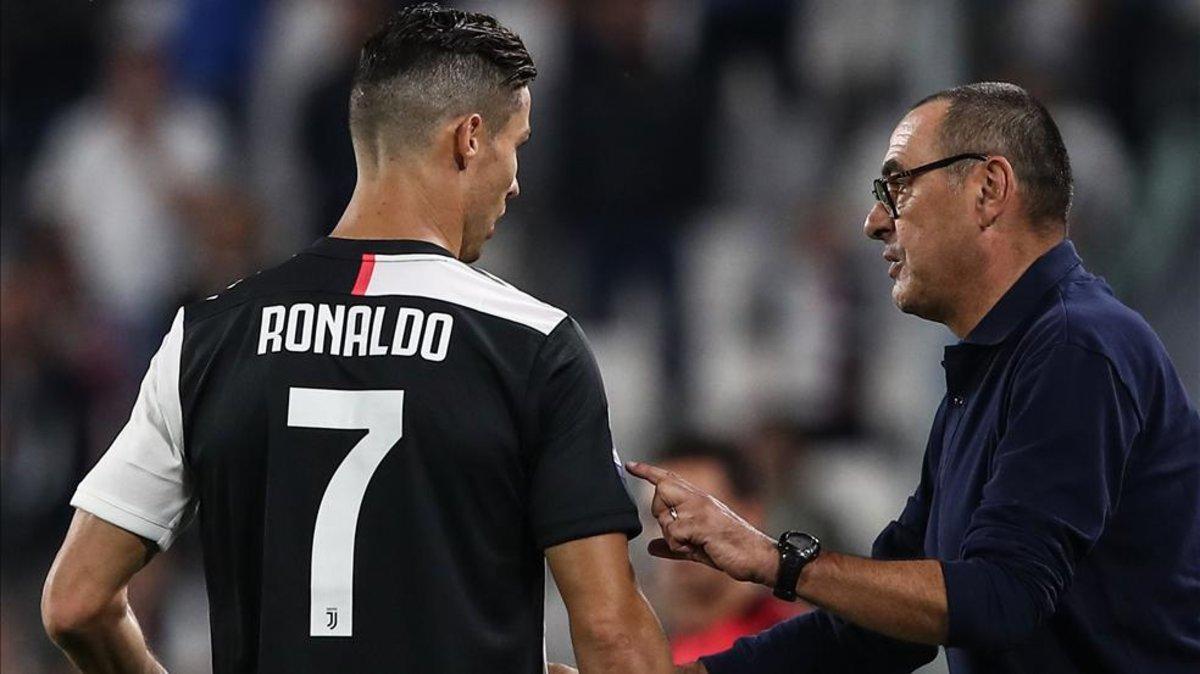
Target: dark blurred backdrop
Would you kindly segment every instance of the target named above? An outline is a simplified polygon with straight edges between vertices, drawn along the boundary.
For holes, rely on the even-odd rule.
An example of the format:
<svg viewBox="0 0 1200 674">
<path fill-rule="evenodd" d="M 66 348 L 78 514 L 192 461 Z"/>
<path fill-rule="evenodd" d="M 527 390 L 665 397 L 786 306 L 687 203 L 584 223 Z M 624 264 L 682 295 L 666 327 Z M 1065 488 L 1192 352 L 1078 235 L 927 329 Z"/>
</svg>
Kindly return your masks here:
<svg viewBox="0 0 1200 674">
<path fill-rule="evenodd" d="M 451 4 L 492 12 L 524 36 L 542 74 L 532 88 L 534 140 L 522 156 L 521 192 L 480 264 L 576 316 L 590 335 L 607 381 L 616 439 L 625 458 L 649 458 L 684 437 L 730 443 L 767 477 L 761 493 L 769 527 L 816 522 L 841 548 L 862 552 L 915 484 L 925 433 L 943 388 L 939 349 L 953 339 L 946 330 L 896 312 L 878 247 L 861 237 L 871 186 L 893 125 L 912 102 L 940 88 L 973 80 L 1009 80 L 1029 88 L 1048 105 L 1062 129 L 1078 179 L 1070 230 L 1086 262 L 1161 334 L 1194 400 L 1200 390 L 1200 4 L 1192 0 L 961 1 L 941 0 L 513 0 Z M 65 664 L 41 633 L 37 604 L 42 580 L 69 519 L 72 488 L 123 425 L 142 373 L 177 307 L 280 260 L 333 227 L 355 181 L 345 117 L 349 80 L 359 43 L 397 3 L 380 0 L 148 0 L 125 2 L 3 0 L 0 118 L 3 175 L 0 184 L 0 368 L 0 667 L 11 672 L 63 671 Z M 174 672 L 207 672 L 207 617 L 195 538 L 188 537 L 137 578 L 133 600 L 153 643 Z M 570 661 L 564 612 L 551 591 L 548 608 L 549 654 Z M 654 597 L 659 568 L 639 556 L 639 568 Z"/>
</svg>

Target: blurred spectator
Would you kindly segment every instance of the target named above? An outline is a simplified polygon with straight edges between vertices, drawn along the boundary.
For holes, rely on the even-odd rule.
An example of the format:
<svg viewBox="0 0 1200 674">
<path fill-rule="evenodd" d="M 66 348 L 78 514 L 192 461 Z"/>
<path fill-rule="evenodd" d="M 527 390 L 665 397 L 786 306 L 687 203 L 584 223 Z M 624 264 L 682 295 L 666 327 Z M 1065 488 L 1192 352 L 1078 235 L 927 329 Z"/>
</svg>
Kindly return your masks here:
<svg viewBox="0 0 1200 674">
<path fill-rule="evenodd" d="M 315 201 L 311 184 L 307 181 L 302 136 L 305 97 L 321 79 L 338 66 L 338 39 L 343 3 L 326 0 L 283 0 L 268 3 L 263 17 L 252 75 L 246 91 L 247 99 L 245 145 L 239 148 L 248 173 L 247 186 L 264 209 L 264 242 L 269 259 L 277 259 L 311 242 L 311 210 Z"/>
<path fill-rule="evenodd" d="M 733 216 L 705 223 L 685 251 L 685 303 L 689 341 L 687 383 L 692 392 L 689 422 L 716 433 L 729 428 L 747 429 L 769 418 L 787 419 L 816 433 L 852 435 L 862 431 L 860 390 L 866 385 L 860 359 L 863 345 L 858 316 L 861 310 L 861 281 L 853 272 L 846 237 L 828 223 L 839 221 L 824 200 L 806 200 L 806 210 L 795 215 L 801 222 L 764 231 L 750 216 Z"/>
<path fill-rule="evenodd" d="M 246 101 L 246 86 L 249 80 L 261 31 L 261 23 L 267 0 L 178 0 L 183 5 L 180 10 L 181 16 L 173 43 L 174 70 L 182 90 L 201 96 L 220 105 L 239 135 L 244 132 L 243 126 Z"/>
<path fill-rule="evenodd" d="M 87 308 L 78 291 L 77 273 L 61 242 L 52 232 L 35 230 L 26 240 L 17 243 L 18 256 L 6 256 L 0 280 L 0 333 L 0 372 L 0 501 L 3 505 L 0 538 L 5 559 L 13 559 L 12 552 L 35 550 L 56 543 L 66 521 L 67 503 L 78 477 L 92 461 L 91 449 L 100 401 L 124 383 L 114 362 L 111 336 L 105 336 L 102 322 Z"/>
<path fill-rule="evenodd" d="M 628 291 L 630 281 L 649 281 L 656 292 L 663 340 L 661 352 L 669 380 L 676 383 L 682 367 L 679 344 L 683 338 L 678 298 L 677 241 L 682 228 L 707 193 L 704 151 L 695 134 L 703 132 L 712 104 L 698 98 L 697 74 L 690 68 L 670 68 L 662 59 L 654 60 L 649 28 L 655 0 L 619 0 L 603 3 L 578 0 L 568 3 L 568 43 L 557 127 L 562 130 L 552 192 L 558 202 L 560 218 L 577 236 L 583 256 L 588 302 L 584 318 L 607 322 L 615 311 L 619 292 Z M 676 399 L 684 392 L 673 386 Z"/>
<path fill-rule="evenodd" d="M 259 206 L 241 191 L 230 186 L 221 186 L 213 189 L 186 196 L 183 202 L 190 217 L 194 259 L 203 263 L 191 265 L 183 293 L 163 307 L 162 316 L 173 316 L 175 309 L 185 303 L 202 299 L 223 289 L 261 268 L 261 212 Z M 166 331 L 168 323 L 162 326 Z"/>
<path fill-rule="evenodd" d="M 705 84 L 715 84 L 716 76 L 730 60 L 749 57 L 758 57 L 774 79 L 776 86 L 786 99 L 793 100 L 799 92 L 798 74 L 793 67 L 793 53 L 795 49 L 794 19 L 801 3 L 791 0 L 707 0 L 702 29 L 702 41 L 700 47 L 700 71 L 712 75 L 704 79 Z M 705 95 L 706 99 L 716 98 L 715 88 Z"/>
<path fill-rule="evenodd" d="M 70 517 L 68 502 L 79 476 L 90 466 L 98 437 L 110 433 L 105 400 L 122 398 L 127 383 L 117 365 L 114 336 L 81 299 L 72 258 L 51 230 L 31 228 L 24 237 L 8 236 L 0 272 L 0 523 L 0 574 L 3 671 L 39 671 L 34 665 L 48 652 L 38 616 L 38 598 L 45 572 Z"/>
<path fill-rule="evenodd" d="M 317 85 L 304 101 L 302 142 L 313 187 L 312 223 L 309 234 L 313 238 L 324 236 L 336 225 L 349 201 L 356 182 L 357 170 L 348 127 L 349 99 L 353 76 L 361 45 L 383 22 L 390 7 L 399 3 L 388 0 L 351 0 L 341 4 L 340 22 L 335 57 L 337 64 L 333 71 Z"/>
<path fill-rule="evenodd" d="M 156 331 L 162 317 L 155 314 L 186 283 L 190 243 L 182 199 L 212 188 L 223 170 L 225 140 L 220 121 L 211 110 L 197 101 L 171 97 L 162 55 L 163 42 L 173 17 L 153 3 L 133 3 L 116 6 L 99 93 L 65 115 L 56 125 L 37 162 L 30 187 L 30 200 L 36 213 L 62 230 L 65 244 L 80 267 L 81 287 L 86 296 L 112 315 L 115 323 L 131 328 L 136 352 L 144 351 L 161 335 L 148 335 Z"/>
<path fill-rule="evenodd" d="M 661 596 L 656 603 L 669 634 L 673 657 L 677 664 L 694 661 L 699 657 L 725 650 L 739 637 L 758 632 L 809 608 L 805 605 L 785 602 L 774 598 L 766 588 L 734 581 L 723 574 L 701 564 L 660 561 L 656 568 Z M 763 500 L 763 482 L 747 457 L 733 445 L 702 437 L 676 436 L 658 456 L 658 464 L 682 477 L 722 501 L 757 527 L 763 527 L 766 509 Z"/>
<path fill-rule="evenodd" d="M 48 123 L 65 107 L 86 93 L 95 77 L 98 40 L 92 28 L 104 11 L 94 3 L 44 3 L 3 0 L 3 20 L 0 24 L 0 114 L 0 140 L 3 150 L 4 181 L 22 179 L 32 154 L 42 139 Z"/>
</svg>

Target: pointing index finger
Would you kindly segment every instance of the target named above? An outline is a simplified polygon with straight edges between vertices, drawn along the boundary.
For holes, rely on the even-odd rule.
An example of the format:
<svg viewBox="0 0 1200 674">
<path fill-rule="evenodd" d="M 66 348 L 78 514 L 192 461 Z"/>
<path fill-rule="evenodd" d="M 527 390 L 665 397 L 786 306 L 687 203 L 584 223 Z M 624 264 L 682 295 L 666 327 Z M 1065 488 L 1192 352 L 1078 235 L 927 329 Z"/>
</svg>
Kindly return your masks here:
<svg viewBox="0 0 1200 674">
<path fill-rule="evenodd" d="M 669 472 L 656 466 L 646 463 L 642 463 L 634 461 L 628 461 L 625 465 L 628 472 L 656 486 L 664 479 L 670 476 Z"/>
</svg>

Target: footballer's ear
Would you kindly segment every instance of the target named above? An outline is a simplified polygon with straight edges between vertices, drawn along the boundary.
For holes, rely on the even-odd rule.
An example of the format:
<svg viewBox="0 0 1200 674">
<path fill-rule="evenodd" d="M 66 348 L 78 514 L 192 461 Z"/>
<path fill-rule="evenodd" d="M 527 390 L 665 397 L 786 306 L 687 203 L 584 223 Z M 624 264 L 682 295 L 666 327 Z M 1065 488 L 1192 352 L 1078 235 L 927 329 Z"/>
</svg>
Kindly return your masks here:
<svg viewBox="0 0 1200 674">
<path fill-rule="evenodd" d="M 483 118 L 477 113 L 473 113 L 460 119 L 454 130 L 454 154 L 456 165 L 460 171 L 465 170 L 469 164 L 478 154 L 481 141 Z"/>
</svg>

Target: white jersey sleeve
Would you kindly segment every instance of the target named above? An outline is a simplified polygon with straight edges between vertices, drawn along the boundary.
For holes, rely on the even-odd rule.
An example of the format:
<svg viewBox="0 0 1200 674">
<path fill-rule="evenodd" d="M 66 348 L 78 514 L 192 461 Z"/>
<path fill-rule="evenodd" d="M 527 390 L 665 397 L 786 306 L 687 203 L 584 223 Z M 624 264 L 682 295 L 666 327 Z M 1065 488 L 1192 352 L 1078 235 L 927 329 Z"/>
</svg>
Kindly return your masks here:
<svg viewBox="0 0 1200 674">
<path fill-rule="evenodd" d="M 96 465 L 83 479 L 71 500 L 71 505 L 157 544 L 164 551 L 188 522 L 194 507 L 184 462 L 182 417 L 179 387 L 181 349 L 183 338 L 183 310 L 180 309 L 158 352 L 153 357 L 128 422 Z"/>
</svg>

